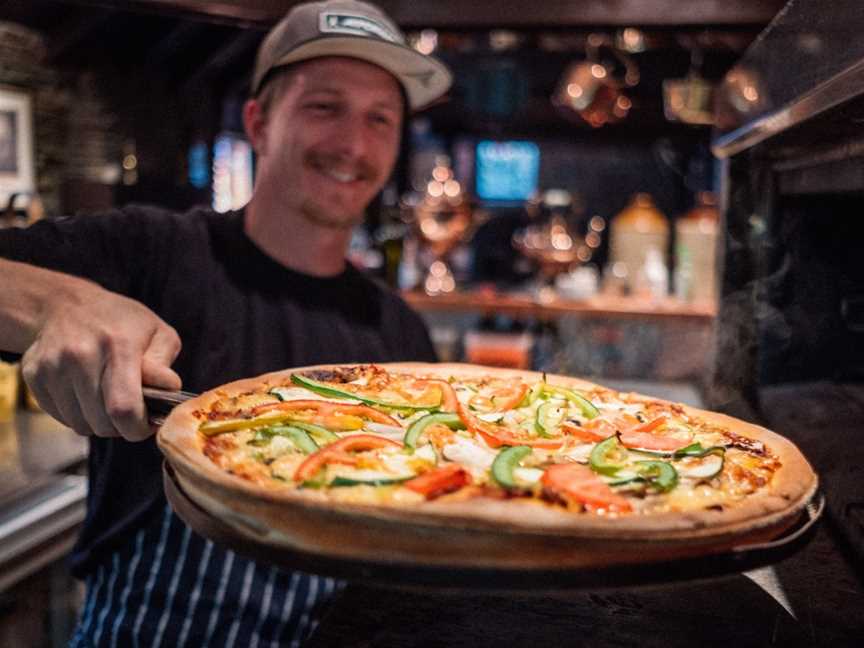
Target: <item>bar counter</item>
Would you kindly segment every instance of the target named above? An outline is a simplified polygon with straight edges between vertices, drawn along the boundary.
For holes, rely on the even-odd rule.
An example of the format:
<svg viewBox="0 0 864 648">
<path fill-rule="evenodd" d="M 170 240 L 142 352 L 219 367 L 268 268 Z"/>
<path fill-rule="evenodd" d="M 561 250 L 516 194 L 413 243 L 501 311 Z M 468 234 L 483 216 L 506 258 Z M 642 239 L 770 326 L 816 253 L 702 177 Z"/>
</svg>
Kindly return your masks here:
<svg viewBox="0 0 864 648">
<path fill-rule="evenodd" d="M 80 473 L 87 454 L 87 442 L 45 414 L 18 410 L 10 421 L 0 423 L 0 592 L 8 589 L 45 566 L 62 558 L 71 548 L 85 513 L 86 478 Z"/>
</svg>

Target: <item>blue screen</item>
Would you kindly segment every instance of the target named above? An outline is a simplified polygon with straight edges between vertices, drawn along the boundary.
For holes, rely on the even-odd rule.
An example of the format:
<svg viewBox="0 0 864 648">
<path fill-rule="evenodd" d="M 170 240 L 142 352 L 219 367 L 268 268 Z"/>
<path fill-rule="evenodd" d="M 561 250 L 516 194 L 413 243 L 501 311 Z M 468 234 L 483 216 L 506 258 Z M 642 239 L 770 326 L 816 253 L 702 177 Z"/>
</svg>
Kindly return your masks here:
<svg viewBox="0 0 864 648">
<path fill-rule="evenodd" d="M 528 199 L 537 190 L 540 156 L 539 147 L 532 142 L 522 141 L 481 141 L 477 144 L 476 155 L 476 189 L 478 197 L 482 200 L 497 201 L 520 201 Z"/>
<path fill-rule="evenodd" d="M 190 147 L 188 153 L 188 180 L 191 185 L 200 189 L 208 186 L 210 182 L 210 169 L 209 152 L 207 144 L 203 142 L 195 142 Z"/>
</svg>

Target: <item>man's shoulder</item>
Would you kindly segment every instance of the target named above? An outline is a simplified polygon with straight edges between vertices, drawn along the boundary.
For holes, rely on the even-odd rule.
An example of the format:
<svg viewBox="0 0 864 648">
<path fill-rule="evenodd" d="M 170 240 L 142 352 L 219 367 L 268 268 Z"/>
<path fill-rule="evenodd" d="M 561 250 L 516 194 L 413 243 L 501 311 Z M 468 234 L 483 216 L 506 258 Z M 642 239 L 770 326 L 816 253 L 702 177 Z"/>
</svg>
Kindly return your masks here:
<svg viewBox="0 0 864 648">
<path fill-rule="evenodd" d="M 222 215 L 207 206 L 196 206 L 183 210 L 171 209 L 156 205 L 143 203 L 131 203 L 101 215 L 120 218 L 126 220 L 137 220 L 150 226 L 181 227 L 191 228 L 204 226 L 208 226 L 212 223 L 217 223 Z"/>
</svg>

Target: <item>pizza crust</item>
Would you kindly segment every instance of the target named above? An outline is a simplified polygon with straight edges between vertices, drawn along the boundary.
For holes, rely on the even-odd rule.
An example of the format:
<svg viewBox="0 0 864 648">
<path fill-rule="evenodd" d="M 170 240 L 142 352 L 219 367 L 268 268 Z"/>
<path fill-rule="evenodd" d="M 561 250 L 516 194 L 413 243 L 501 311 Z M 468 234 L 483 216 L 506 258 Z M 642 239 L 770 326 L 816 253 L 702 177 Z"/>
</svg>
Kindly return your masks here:
<svg viewBox="0 0 864 648">
<path fill-rule="evenodd" d="M 796 522 L 819 484 L 807 460 L 791 442 L 770 430 L 720 414 L 683 405 L 684 412 L 766 444 L 782 464 L 768 486 L 732 509 L 612 517 L 576 514 L 536 501 L 477 498 L 460 501 L 433 500 L 408 507 L 350 504 L 330 501 L 322 491 L 271 490 L 224 472 L 203 454 L 195 410 L 206 411 L 217 399 L 282 382 L 293 372 L 333 368 L 340 365 L 319 365 L 287 370 L 236 381 L 207 392 L 175 408 L 157 434 L 157 443 L 176 473 L 177 481 L 190 498 L 213 516 L 231 525 L 240 535 L 273 546 L 350 558 L 420 561 L 427 565 L 443 559 L 447 564 L 534 565 L 597 565 L 607 561 L 638 562 L 671 555 L 695 555 L 773 538 Z M 532 382 L 541 378 L 542 373 L 457 364 L 392 363 L 379 365 L 388 371 L 416 372 L 445 378 L 451 375 L 520 377 Z M 585 391 L 603 387 L 580 379 L 547 374 L 546 381 Z"/>
</svg>

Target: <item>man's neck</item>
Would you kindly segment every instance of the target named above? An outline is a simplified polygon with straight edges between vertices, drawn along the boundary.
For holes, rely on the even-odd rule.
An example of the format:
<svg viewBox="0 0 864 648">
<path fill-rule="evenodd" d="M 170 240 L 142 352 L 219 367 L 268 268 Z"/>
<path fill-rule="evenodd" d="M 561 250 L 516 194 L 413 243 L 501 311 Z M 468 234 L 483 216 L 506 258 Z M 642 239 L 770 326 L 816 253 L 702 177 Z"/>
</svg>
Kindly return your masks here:
<svg viewBox="0 0 864 648">
<path fill-rule="evenodd" d="M 351 230 L 326 227 L 312 222 L 297 213 L 273 213 L 269 210 L 277 211 L 254 198 L 245 208 L 244 231 L 260 250 L 285 267 L 308 275 L 324 277 L 337 275 L 345 269 L 345 257 L 351 236 Z"/>
</svg>

